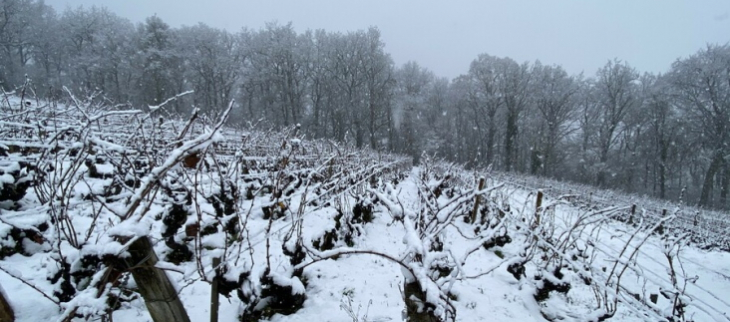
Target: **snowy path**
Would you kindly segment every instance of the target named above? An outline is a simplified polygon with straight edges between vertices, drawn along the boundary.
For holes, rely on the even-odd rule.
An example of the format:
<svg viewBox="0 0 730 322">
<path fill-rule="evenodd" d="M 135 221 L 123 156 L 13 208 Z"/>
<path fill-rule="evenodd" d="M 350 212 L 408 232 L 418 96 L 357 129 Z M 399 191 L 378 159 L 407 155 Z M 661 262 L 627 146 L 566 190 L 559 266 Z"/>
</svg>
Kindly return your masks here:
<svg viewBox="0 0 730 322">
<path fill-rule="evenodd" d="M 304 308 L 294 315 L 288 316 L 276 316 L 272 321 L 354 321 L 340 306 L 342 302 L 347 303 L 347 294 L 351 295 L 352 307 L 361 321 L 402 321 L 402 313 L 404 306 L 402 295 L 403 279 L 399 266 L 371 255 L 350 255 L 336 260 L 316 264 L 304 271 L 309 279 L 307 300 Z M 457 283 L 452 291 L 459 297 L 455 303 L 457 310 L 457 321 L 482 321 L 486 320 L 498 322 L 519 321 L 544 321 L 533 302 L 532 295 L 524 290 L 518 290 L 516 280 L 508 273 L 502 269 L 480 278 Z M 373 223 L 366 225 L 366 237 L 357 240 L 357 248 L 378 251 L 401 259 L 405 248 L 403 241 L 405 231 L 401 222 L 394 222 L 388 213 L 380 212 Z M 416 212 L 421 205 L 417 190 L 419 169 L 415 168 L 408 177 L 395 187 L 393 194 L 407 211 Z M 498 266 L 501 261 L 498 257 L 486 253 L 478 259 L 484 267 Z M 450 245 L 457 251 L 459 245 Z"/>
<path fill-rule="evenodd" d="M 271 320 L 283 322 L 306 321 L 354 321 L 347 311 L 351 308 L 360 321 L 400 321 L 404 307 L 402 295 L 403 278 L 400 267 L 394 263 L 374 255 L 345 255 L 336 260 L 329 260 L 315 264 L 305 269 L 304 274 L 308 279 L 308 298 L 305 302 L 304 308 L 294 315 L 286 316 L 277 315 Z M 355 248 L 375 251 L 399 258 L 405 249 L 403 242 L 404 230 L 401 224 L 394 223 L 390 214 L 383 212 L 376 212 L 374 221 L 365 225 L 363 235 L 355 240 Z M 396 188 L 398 198 L 406 208 L 417 207 L 418 197 L 416 193 L 413 174 L 401 182 Z M 309 220 L 316 222 L 317 218 L 306 218 L 305 226 Z"/>
</svg>

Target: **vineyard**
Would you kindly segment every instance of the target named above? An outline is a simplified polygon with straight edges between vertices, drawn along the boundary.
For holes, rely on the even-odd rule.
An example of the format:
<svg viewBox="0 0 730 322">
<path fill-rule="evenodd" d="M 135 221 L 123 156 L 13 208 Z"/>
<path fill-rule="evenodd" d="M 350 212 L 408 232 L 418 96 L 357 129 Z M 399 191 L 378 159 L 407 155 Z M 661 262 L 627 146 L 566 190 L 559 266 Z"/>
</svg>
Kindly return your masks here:
<svg viewBox="0 0 730 322">
<path fill-rule="evenodd" d="M 486 171 L 473 171 L 426 157 L 414 168 L 411 158 L 360 149 L 326 140 L 309 140 L 297 126 L 271 132 L 226 127 L 233 104 L 216 116 L 195 111 L 184 120 L 166 112 L 166 105 L 180 95 L 143 111 L 112 107 L 99 97 L 77 97 L 68 92 L 65 102 L 47 102 L 6 95 L 0 104 L 0 281 L 0 321 L 344 321 L 545 321 L 730 321 L 730 257 L 726 215 L 677 204 L 669 204 L 558 182 Z"/>
<path fill-rule="evenodd" d="M 726 212 L 709 209 L 704 209 L 684 204 L 681 199 L 677 202 L 669 202 L 607 190 L 600 190 L 590 186 L 557 181 L 544 178 L 526 176 L 517 174 L 494 173 L 493 176 L 499 181 L 521 189 L 539 189 L 548 194 L 555 196 L 561 196 L 571 201 L 574 206 L 585 208 L 606 208 L 612 206 L 639 207 L 635 217 L 616 218 L 625 222 L 632 223 L 640 217 L 647 222 L 655 223 L 670 214 L 676 216 L 664 225 L 674 232 L 687 234 L 692 244 L 703 249 L 730 252 L 730 237 L 727 233 L 727 227 L 730 227 L 730 220 Z"/>
</svg>

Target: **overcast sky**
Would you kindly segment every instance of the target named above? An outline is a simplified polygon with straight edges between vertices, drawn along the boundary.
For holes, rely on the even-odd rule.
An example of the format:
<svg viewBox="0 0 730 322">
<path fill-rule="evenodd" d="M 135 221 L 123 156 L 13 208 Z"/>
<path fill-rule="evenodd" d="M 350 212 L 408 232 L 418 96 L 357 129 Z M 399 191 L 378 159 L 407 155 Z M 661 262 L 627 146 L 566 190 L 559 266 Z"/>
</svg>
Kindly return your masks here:
<svg viewBox="0 0 730 322">
<path fill-rule="evenodd" d="M 481 53 L 513 58 L 519 62 L 540 60 L 544 64 L 559 64 L 572 74 L 583 72 L 592 75 L 611 58 L 623 59 L 640 71 L 665 72 L 677 58 L 691 55 L 709 43 L 724 44 L 730 41 L 730 0 L 551 0 L 527 1 L 515 0 L 253 0 L 47 0 L 46 3 L 56 7 L 59 12 L 70 6 L 103 6 L 134 22 L 141 22 L 148 16 L 156 14 L 172 26 L 191 25 L 201 22 L 234 32 L 246 27 L 257 29 L 263 27 L 265 22 L 276 21 L 283 24 L 291 22 L 298 31 L 321 28 L 330 31 L 350 31 L 376 26 L 380 29 L 387 49 L 398 66 L 412 59 L 439 75 L 451 78 L 467 72 L 470 62 Z"/>
</svg>

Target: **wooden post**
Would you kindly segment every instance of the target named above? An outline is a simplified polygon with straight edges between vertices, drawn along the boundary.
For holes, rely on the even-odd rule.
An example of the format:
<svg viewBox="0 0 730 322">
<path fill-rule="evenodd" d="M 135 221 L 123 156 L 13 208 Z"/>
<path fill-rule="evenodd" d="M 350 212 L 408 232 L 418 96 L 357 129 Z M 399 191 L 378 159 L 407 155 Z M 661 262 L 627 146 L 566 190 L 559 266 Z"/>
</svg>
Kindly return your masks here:
<svg viewBox="0 0 730 322">
<path fill-rule="evenodd" d="M 211 297 L 210 320 L 212 322 L 218 322 L 219 304 L 218 282 L 219 276 L 218 271 L 219 273 L 219 267 L 221 263 L 221 259 L 218 257 L 214 257 L 212 260 L 212 265 L 214 269 L 215 276 L 212 280 L 211 287 Z"/>
<path fill-rule="evenodd" d="M 332 177 L 334 173 L 334 168 L 333 170 L 334 164 L 334 159 L 330 159 L 329 166 L 328 164 L 327 177 L 328 179 Z"/>
<path fill-rule="evenodd" d="M 471 222 L 472 224 L 476 223 L 476 221 L 478 210 L 479 204 L 481 200 L 481 195 L 477 194 L 475 199 L 475 203 L 473 209 L 471 218 Z M 481 177 L 479 181 L 478 191 L 479 190 L 480 191 L 484 189 L 485 182 L 485 178 Z"/>
<path fill-rule="evenodd" d="M 634 204 L 633 203 L 630 212 L 630 216 L 628 222 L 628 224 L 633 224 L 635 212 L 636 212 L 636 205 Z"/>
<path fill-rule="evenodd" d="M 543 196 L 543 192 L 540 190 L 538 190 L 537 194 L 535 210 L 535 227 L 539 226 L 540 224 L 540 215 L 542 202 Z"/>
<path fill-rule="evenodd" d="M 698 210 L 695 214 L 693 221 L 693 226 L 696 228 L 698 225 L 700 213 Z"/>
<path fill-rule="evenodd" d="M 404 285 L 404 298 L 406 306 L 406 311 L 407 321 L 418 322 L 436 322 L 441 321 L 432 310 L 430 310 L 424 305 L 426 297 L 425 293 L 422 289 L 418 281 L 407 282 L 407 280 Z"/>
<path fill-rule="evenodd" d="M 161 269 L 154 267 L 158 260 L 148 236 L 144 236 L 132 243 L 129 248 L 130 257 L 127 259 L 130 271 L 139 289 L 139 293 L 143 298 L 153 321 L 158 322 L 191 322 L 180 300 L 176 291 L 165 272 Z"/>
<path fill-rule="evenodd" d="M 658 227 L 657 227 L 655 231 L 660 235 L 664 235 L 665 231 L 665 229 L 663 225 L 663 223 L 660 223 Z M 662 209 L 662 213 L 661 217 L 664 218 L 666 218 L 667 214 L 667 210 L 666 209 Z"/>
<path fill-rule="evenodd" d="M 6 298 L 5 292 L 4 291 L 0 285 L 0 322 L 14 322 L 15 320 L 14 313 L 12 308 Z"/>
</svg>

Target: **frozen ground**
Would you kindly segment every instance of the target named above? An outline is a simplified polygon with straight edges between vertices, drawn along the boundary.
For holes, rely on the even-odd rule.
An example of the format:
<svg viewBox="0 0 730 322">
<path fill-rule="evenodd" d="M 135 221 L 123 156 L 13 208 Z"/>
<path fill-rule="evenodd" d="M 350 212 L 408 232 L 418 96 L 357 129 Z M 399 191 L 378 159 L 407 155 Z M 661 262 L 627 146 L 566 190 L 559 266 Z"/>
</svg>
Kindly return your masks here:
<svg viewBox="0 0 730 322">
<path fill-rule="evenodd" d="M 303 308 L 293 315 L 275 315 L 271 321 L 402 321 L 404 306 L 402 296 L 402 273 L 398 265 L 375 255 L 345 255 L 336 260 L 326 260 L 307 267 L 303 275 L 308 279 L 307 298 Z M 575 287 L 566 295 L 554 294 L 546 302 L 537 303 L 532 295 L 533 289 L 527 284 L 517 280 L 499 266 L 502 259 L 487 251 L 471 260 L 470 266 L 475 268 L 499 267 L 481 278 L 457 282 L 453 288 L 458 321 L 545 321 L 539 306 L 550 306 L 553 311 L 571 312 L 572 320 L 580 321 L 589 315 L 595 303 L 591 289 Z M 730 257 L 729 253 L 699 250 L 690 246 L 683 246 L 674 265 L 681 264 L 688 277 L 697 279 L 694 283 L 688 283 L 685 295 L 689 302 L 687 317 L 694 321 L 730 321 Z M 0 271 L 0 282 L 15 310 L 18 322 L 52 321 L 58 319 L 60 312 L 56 305 L 32 288 L 36 287 L 50 294 L 52 287 L 46 279 L 47 265 L 55 265 L 46 253 L 41 252 L 29 257 L 17 254 L 6 258 L 0 263 L 0 267 L 15 276 Z M 664 241 L 650 235 L 630 268 L 631 273 L 625 277 L 622 285 L 643 299 L 670 287 L 671 283 L 664 254 Z M 381 208 L 372 223 L 365 226 L 364 234 L 356 239 L 357 248 L 372 250 L 401 257 L 406 249 L 403 239 L 406 232 L 403 227 Z M 169 271 L 168 275 L 177 282 L 182 300 L 192 321 L 206 321 L 209 315 L 210 285 L 200 281 L 190 283 L 183 274 Z M 594 263 L 610 269 L 634 228 L 615 222 L 603 228 L 600 238 L 593 240 L 598 250 Z M 415 212 L 419 206 L 415 181 L 418 169 L 414 169 L 408 177 L 398 184 L 394 192 L 405 208 Z M 614 321 L 657 321 L 637 302 L 623 297 Z M 128 303 L 113 315 L 115 321 L 150 321 L 143 302 L 138 299 Z M 222 298 L 220 321 L 235 321 L 241 304 L 233 294 L 230 299 Z M 571 222 L 572 218 L 587 211 L 566 204 L 556 207 L 553 220 L 558 224 Z M 325 223 L 332 215 L 323 210 L 307 215 L 304 221 L 305 232 Z M 525 204 L 527 198 L 535 198 L 527 191 L 514 189 L 507 193 L 515 205 Z M 671 306 L 668 300 L 660 295 L 656 308 L 661 311 Z M 455 244 L 450 247 L 458 252 L 459 245 Z M 33 286 L 22 283 L 20 277 Z"/>
<path fill-rule="evenodd" d="M 242 294 L 261 301 L 262 277 L 270 277 L 298 294 L 307 294 L 302 307 L 292 315 L 273 314 L 271 321 L 404 321 L 404 280 L 413 273 L 437 309 L 454 308 L 457 321 L 596 321 L 604 313 L 616 310 L 610 321 L 682 321 L 730 321 L 730 253 L 698 249 L 683 233 L 655 224 L 681 213 L 670 211 L 666 217 L 644 221 L 641 203 L 629 221 L 630 208 L 606 199 L 597 204 L 546 193 L 540 208 L 536 210 L 536 188 L 525 185 L 424 160 L 422 167 L 410 168 L 401 158 L 294 138 L 295 131 L 280 133 L 239 133 L 225 128 L 211 135 L 211 125 L 193 125 L 179 146 L 173 144 L 183 126 L 175 121 L 149 127 L 149 118 L 133 116 L 136 111 L 114 111 L 90 116 L 87 124 L 68 107 L 59 107 L 45 125 L 34 121 L 3 121 L 0 147 L 10 154 L 0 160 L 3 185 L 22 180 L 28 170 L 17 171 L 22 163 L 35 162 L 47 171 L 45 187 L 63 187 L 65 192 L 41 203 L 43 190 L 30 189 L 17 204 L 4 200 L 0 205 L 0 241 L 4 257 L 0 261 L 0 283 L 20 322 L 59 321 L 71 303 L 78 306 L 76 321 L 102 320 L 106 304 L 87 283 L 107 265 L 83 263 L 82 256 L 124 255 L 124 248 L 111 237 L 112 232 L 150 236 L 162 267 L 174 283 L 191 321 L 208 321 L 210 312 L 212 257 L 223 257 L 224 279 L 234 282 L 247 273 Z M 152 321 L 142 298 L 136 296 L 134 279 L 126 277 L 109 292 L 113 294 L 128 290 L 129 297 L 112 315 L 114 321 Z M 69 272 L 89 275 L 74 280 L 73 301 L 61 303 L 54 294 L 61 282 L 51 283 L 50 277 L 60 271 L 61 261 L 71 266 Z M 121 216 L 143 189 L 132 184 L 114 191 L 119 179 L 143 184 L 158 182 L 166 187 L 142 199 L 149 209 L 130 213 L 131 219 Z M 235 290 L 221 300 L 219 321 L 235 321 L 247 307 Z M 203 159 L 206 165 L 191 169 L 180 166 L 186 153 L 199 152 L 215 142 L 218 146 Z M 177 265 L 168 261 L 171 241 L 188 248 L 194 255 Z M 372 222 L 355 221 L 354 205 L 373 206 Z M 307 253 L 296 265 L 284 250 L 291 251 L 295 240 Z M 186 194 L 190 197 L 181 219 L 168 220 Z M 75 128 L 83 139 L 48 135 L 65 128 Z M 478 207 L 481 224 L 469 221 L 477 194 L 482 198 Z M 221 199 L 234 196 L 236 211 L 221 211 Z M 550 283 L 569 285 L 567 292 L 540 292 Z M 475 188 L 480 175 L 487 176 L 485 190 Z M 56 144 L 62 146 L 55 155 L 42 153 Z M 142 165 L 129 161 L 128 148 Z M 165 238 L 163 232 L 176 223 L 176 228 Z M 318 249 L 336 234 L 328 249 Z M 494 239 L 510 236 L 506 242 L 497 244 Z M 183 151 L 197 143 L 202 149 Z M 129 122 L 140 122 L 135 130 Z M 300 276 L 294 270 L 304 266 Z"/>
</svg>

